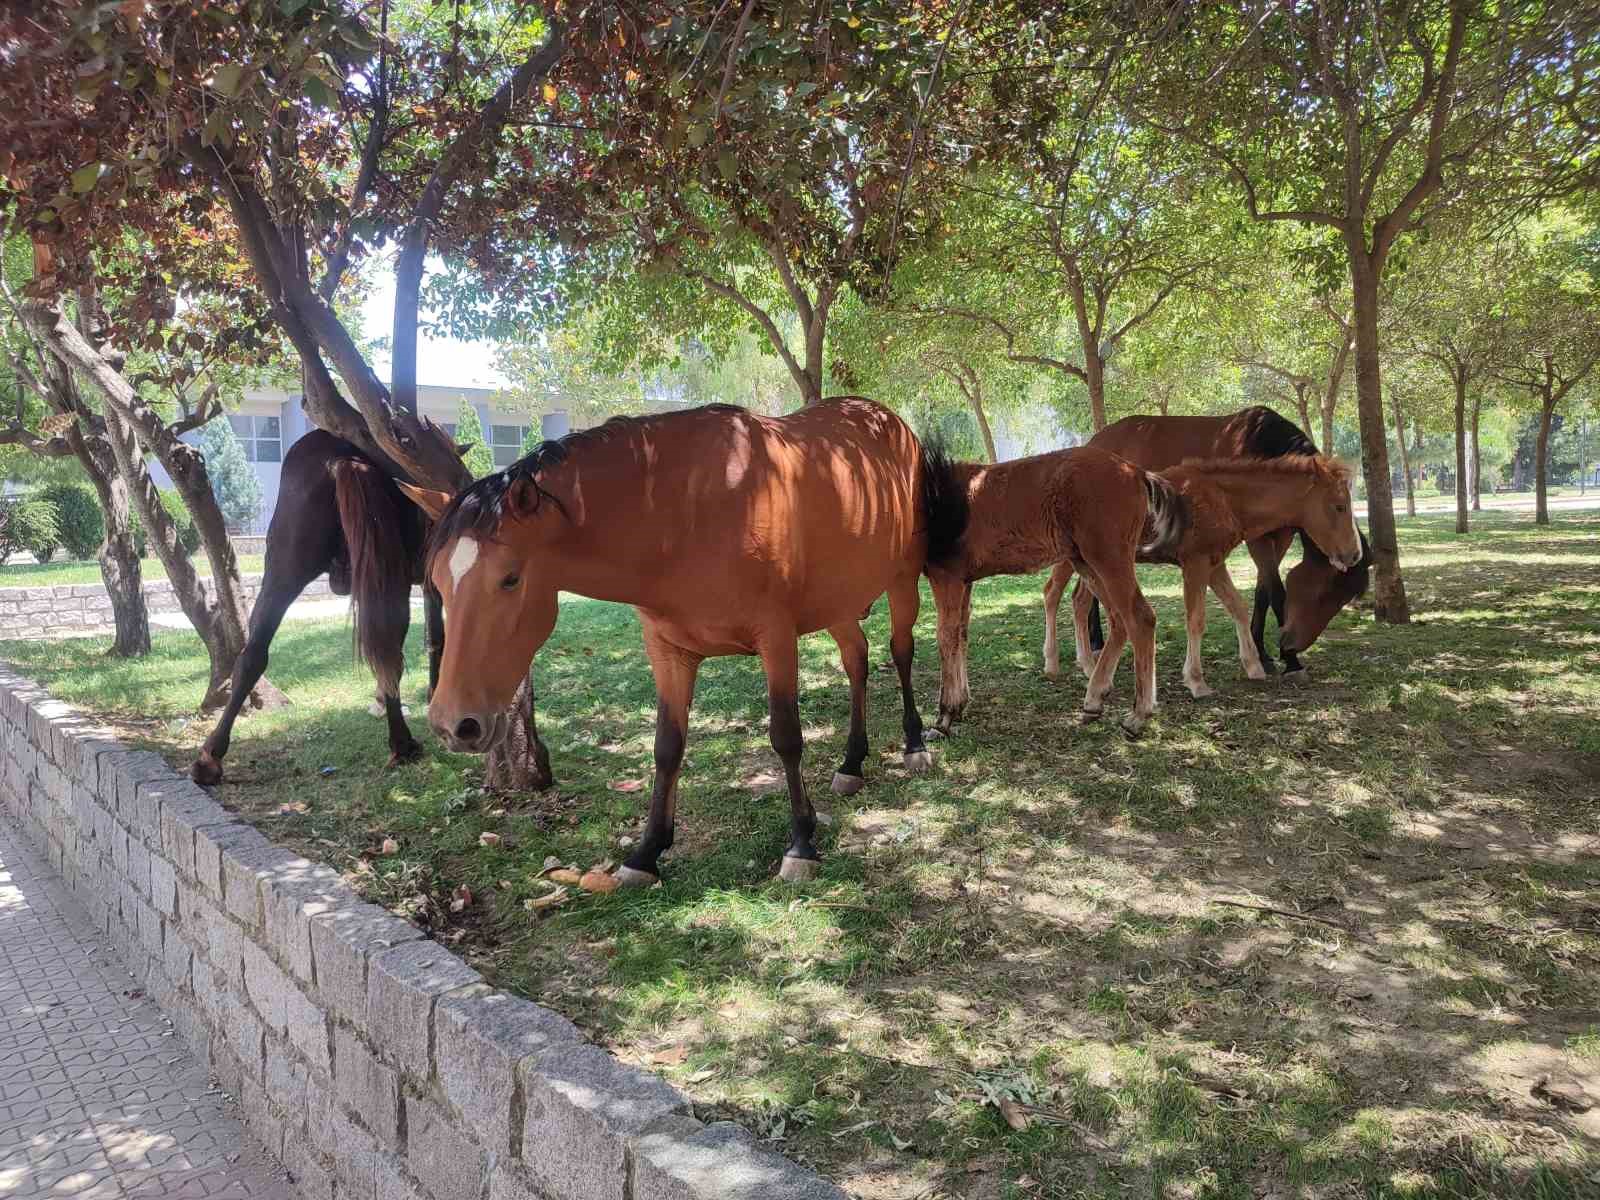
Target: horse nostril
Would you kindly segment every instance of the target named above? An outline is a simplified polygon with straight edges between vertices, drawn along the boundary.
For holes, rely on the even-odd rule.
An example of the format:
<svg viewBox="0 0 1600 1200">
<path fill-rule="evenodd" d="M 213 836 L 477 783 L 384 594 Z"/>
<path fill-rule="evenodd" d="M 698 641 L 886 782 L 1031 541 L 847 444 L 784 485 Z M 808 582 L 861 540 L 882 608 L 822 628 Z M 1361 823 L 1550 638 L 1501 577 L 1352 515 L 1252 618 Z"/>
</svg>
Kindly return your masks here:
<svg viewBox="0 0 1600 1200">
<path fill-rule="evenodd" d="M 463 717 L 457 725 L 454 734 L 457 739 L 464 742 L 473 742 L 481 735 L 481 725 L 475 717 Z"/>
</svg>

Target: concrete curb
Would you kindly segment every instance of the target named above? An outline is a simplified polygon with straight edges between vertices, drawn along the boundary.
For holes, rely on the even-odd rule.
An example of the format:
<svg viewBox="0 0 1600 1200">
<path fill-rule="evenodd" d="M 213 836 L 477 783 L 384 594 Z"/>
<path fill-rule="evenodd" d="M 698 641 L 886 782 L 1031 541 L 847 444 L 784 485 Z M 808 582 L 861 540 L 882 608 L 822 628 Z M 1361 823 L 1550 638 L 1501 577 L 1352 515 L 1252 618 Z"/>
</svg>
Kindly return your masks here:
<svg viewBox="0 0 1600 1200">
<path fill-rule="evenodd" d="M 406 922 L 358 899 L 331 870 L 277 847 L 151 753 L 134 751 L 35 684 L 0 666 L 0 804 L 43 850 L 146 990 L 240 1105 L 249 1128 L 288 1169 L 306 1200 L 825 1200 L 845 1200 L 839 1188 L 760 1146 L 741 1128 L 695 1121 L 687 1098 L 656 1075 L 617 1062 L 556 1012 L 486 986 L 475 971 Z"/>
</svg>

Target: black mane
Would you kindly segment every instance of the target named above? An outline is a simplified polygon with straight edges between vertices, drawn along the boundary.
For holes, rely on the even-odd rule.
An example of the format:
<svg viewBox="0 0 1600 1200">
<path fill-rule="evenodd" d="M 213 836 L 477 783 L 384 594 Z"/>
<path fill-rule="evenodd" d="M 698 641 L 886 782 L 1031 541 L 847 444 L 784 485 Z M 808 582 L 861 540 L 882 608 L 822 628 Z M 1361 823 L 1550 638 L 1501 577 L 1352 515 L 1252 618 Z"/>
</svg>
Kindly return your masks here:
<svg viewBox="0 0 1600 1200">
<path fill-rule="evenodd" d="M 1267 406 L 1255 406 L 1242 411 L 1240 416 L 1244 418 L 1245 426 L 1243 445 L 1245 454 L 1265 458 L 1273 458 L 1289 455 L 1313 455 L 1318 453 L 1317 447 L 1300 427 Z"/>
</svg>

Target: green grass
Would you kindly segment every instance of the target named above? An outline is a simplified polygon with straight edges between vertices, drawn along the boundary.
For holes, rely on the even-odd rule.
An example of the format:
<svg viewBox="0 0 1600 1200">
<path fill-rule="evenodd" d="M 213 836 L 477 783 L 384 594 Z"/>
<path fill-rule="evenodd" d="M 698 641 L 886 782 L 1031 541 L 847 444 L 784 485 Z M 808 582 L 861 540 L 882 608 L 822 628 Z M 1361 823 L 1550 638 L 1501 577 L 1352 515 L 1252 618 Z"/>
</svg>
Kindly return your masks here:
<svg viewBox="0 0 1600 1200">
<path fill-rule="evenodd" d="M 541 723 L 561 786 L 545 796 L 484 796 L 479 760 L 447 753 L 423 733 L 421 635 L 413 630 L 406 689 L 430 752 L 424 762 L 385 774 L 382 723 L 366 715 L 371 679 L 353 667 L 342 622 L 288 623 L 274 645 L 270 676 L 296 703 L 241 722 L 218 796 L 275 838 L 336 865 L 368 896 L 425 925 L 496 982 L 562 1010 L 621 1057 L 655 1068 L 691 1093 L 702 1115 L 737 1120 L 865 1196 L 1245 1199 L 1265 1196 L 1435 1200 L 1600 1196 L 1600 1120 L 1551 1107 L 1531 1091 L 1542 1076 L 1600 1090 L 1600 518 L 1558 510 L 1550 527 L 1486 512 L 1470 536 L 1452 534 L 1448 514 L 1401 524 L 1414 624 L 1378 627 L 1365 609 L 1344 613 L 1306 657 L 1311 677 L 1299 683 L 1244 681 L 1230 628 L 1214 604 L 1204 652 L 1215 699 L 1195 703 L 1179 683 L 1183 638 L 1176 573 L 1151 569 L 1143 579 L 1158 612 L 1160 709 L 1144 740 L 1127 742 L 1111 720 L 1080 727 L 1081 679 L 1042 679 L 1038 578 L 990 580 L 975 589 L 970 713 L 923 778 L 902 772 L 894 673 L 873 669 L 868 789 L 841 803 L 825 791 L 847 728 L 847 692 L 828 638 L 801 644 L 807 779 L 834 811 L 821 879 L 800 889 L 773 880 L 789 811 L 765 732 L 764 684 L 753 660 L 708 661 L 697 693 L 674 847 L 659 890 L 574 898 L 542 919 L 523 905 L 549 891 L 538 875 L 548 854 L 583 868 L 622 857 L 617 838 L 638 834 L 649 776 L 654 696 L 631 610 L 572 598 L 536 668 Z M 191 636 L 169 633 L 140 664 L 104 659 L 101 640 L 0 646 L 0 657 L 186 765 L 210 724 L 190 714 L 207 674 Z M 919 626 L 918 692 L 930 717 L 938 670 L 930 603 Z M 1000 1098 L 1044 1111 L 1016 1130 L 1000 1117 Z M 883 604 L 865 626 L 880 665 L 888 636 Z M 1311 914 L 1334 925 L 1220 904 L 1220 899 Z M 475 901 L 453 914 L 448 899 L 464 883 Z M 1111 706 L 1131 702 L 1126 661 Z"/>
<path fill-rule="evenodd" d="M 32 587 L 52 585 L 99 584 L 102 580 L 98 562 L 94 560 L 54 561 L 46 564 L 20 563 L 0 566 L 0 587 Z M 145 580 L 166 579 L 166 568 L 159 558 L 149 557 L 141 561 L 142 576 Z M 241 574 L 257 574 L 263 570 L 263 555 L 238 555 L 238 563 Z M 209 577 L 211 573 L 210 562 L 204 553 L 197 553 L 192 559 L 198 575 Z"/>
</svg>

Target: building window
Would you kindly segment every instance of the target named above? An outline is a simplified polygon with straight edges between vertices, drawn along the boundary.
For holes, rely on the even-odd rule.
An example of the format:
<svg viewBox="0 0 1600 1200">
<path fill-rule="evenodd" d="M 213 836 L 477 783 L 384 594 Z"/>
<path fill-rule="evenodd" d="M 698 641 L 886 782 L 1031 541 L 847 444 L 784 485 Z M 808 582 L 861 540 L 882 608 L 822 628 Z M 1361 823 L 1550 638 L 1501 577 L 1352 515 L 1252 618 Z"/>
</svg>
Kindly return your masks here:
<svg viewBox="0 0 1600 1200">
<path fill-rule="evenodd" d="M 513 425 L 491 424 L 491 439 L 494 463 L 496 467 L 505 467 L 515 463 L 522 455 L 521 448 L 530 428 L 525 425 Z"/>
<path fill-rule="evenodd" d="M 570 423 L 568 413 L 564 410 L 557 410 L 541 417 L 541 436 L 547 440 L 554 440 L 562 437 L 570 432 Z"/>
<path fill-rule="evenodd" d="M 246 459 L 251 462 L 266 463 L 279 463 L 282 459 L 282 444 L 280 418 L 276 416 L 261 416 L 233 415 L 228 418 L 231 427 L 243 446 Z"/>
</svg>

